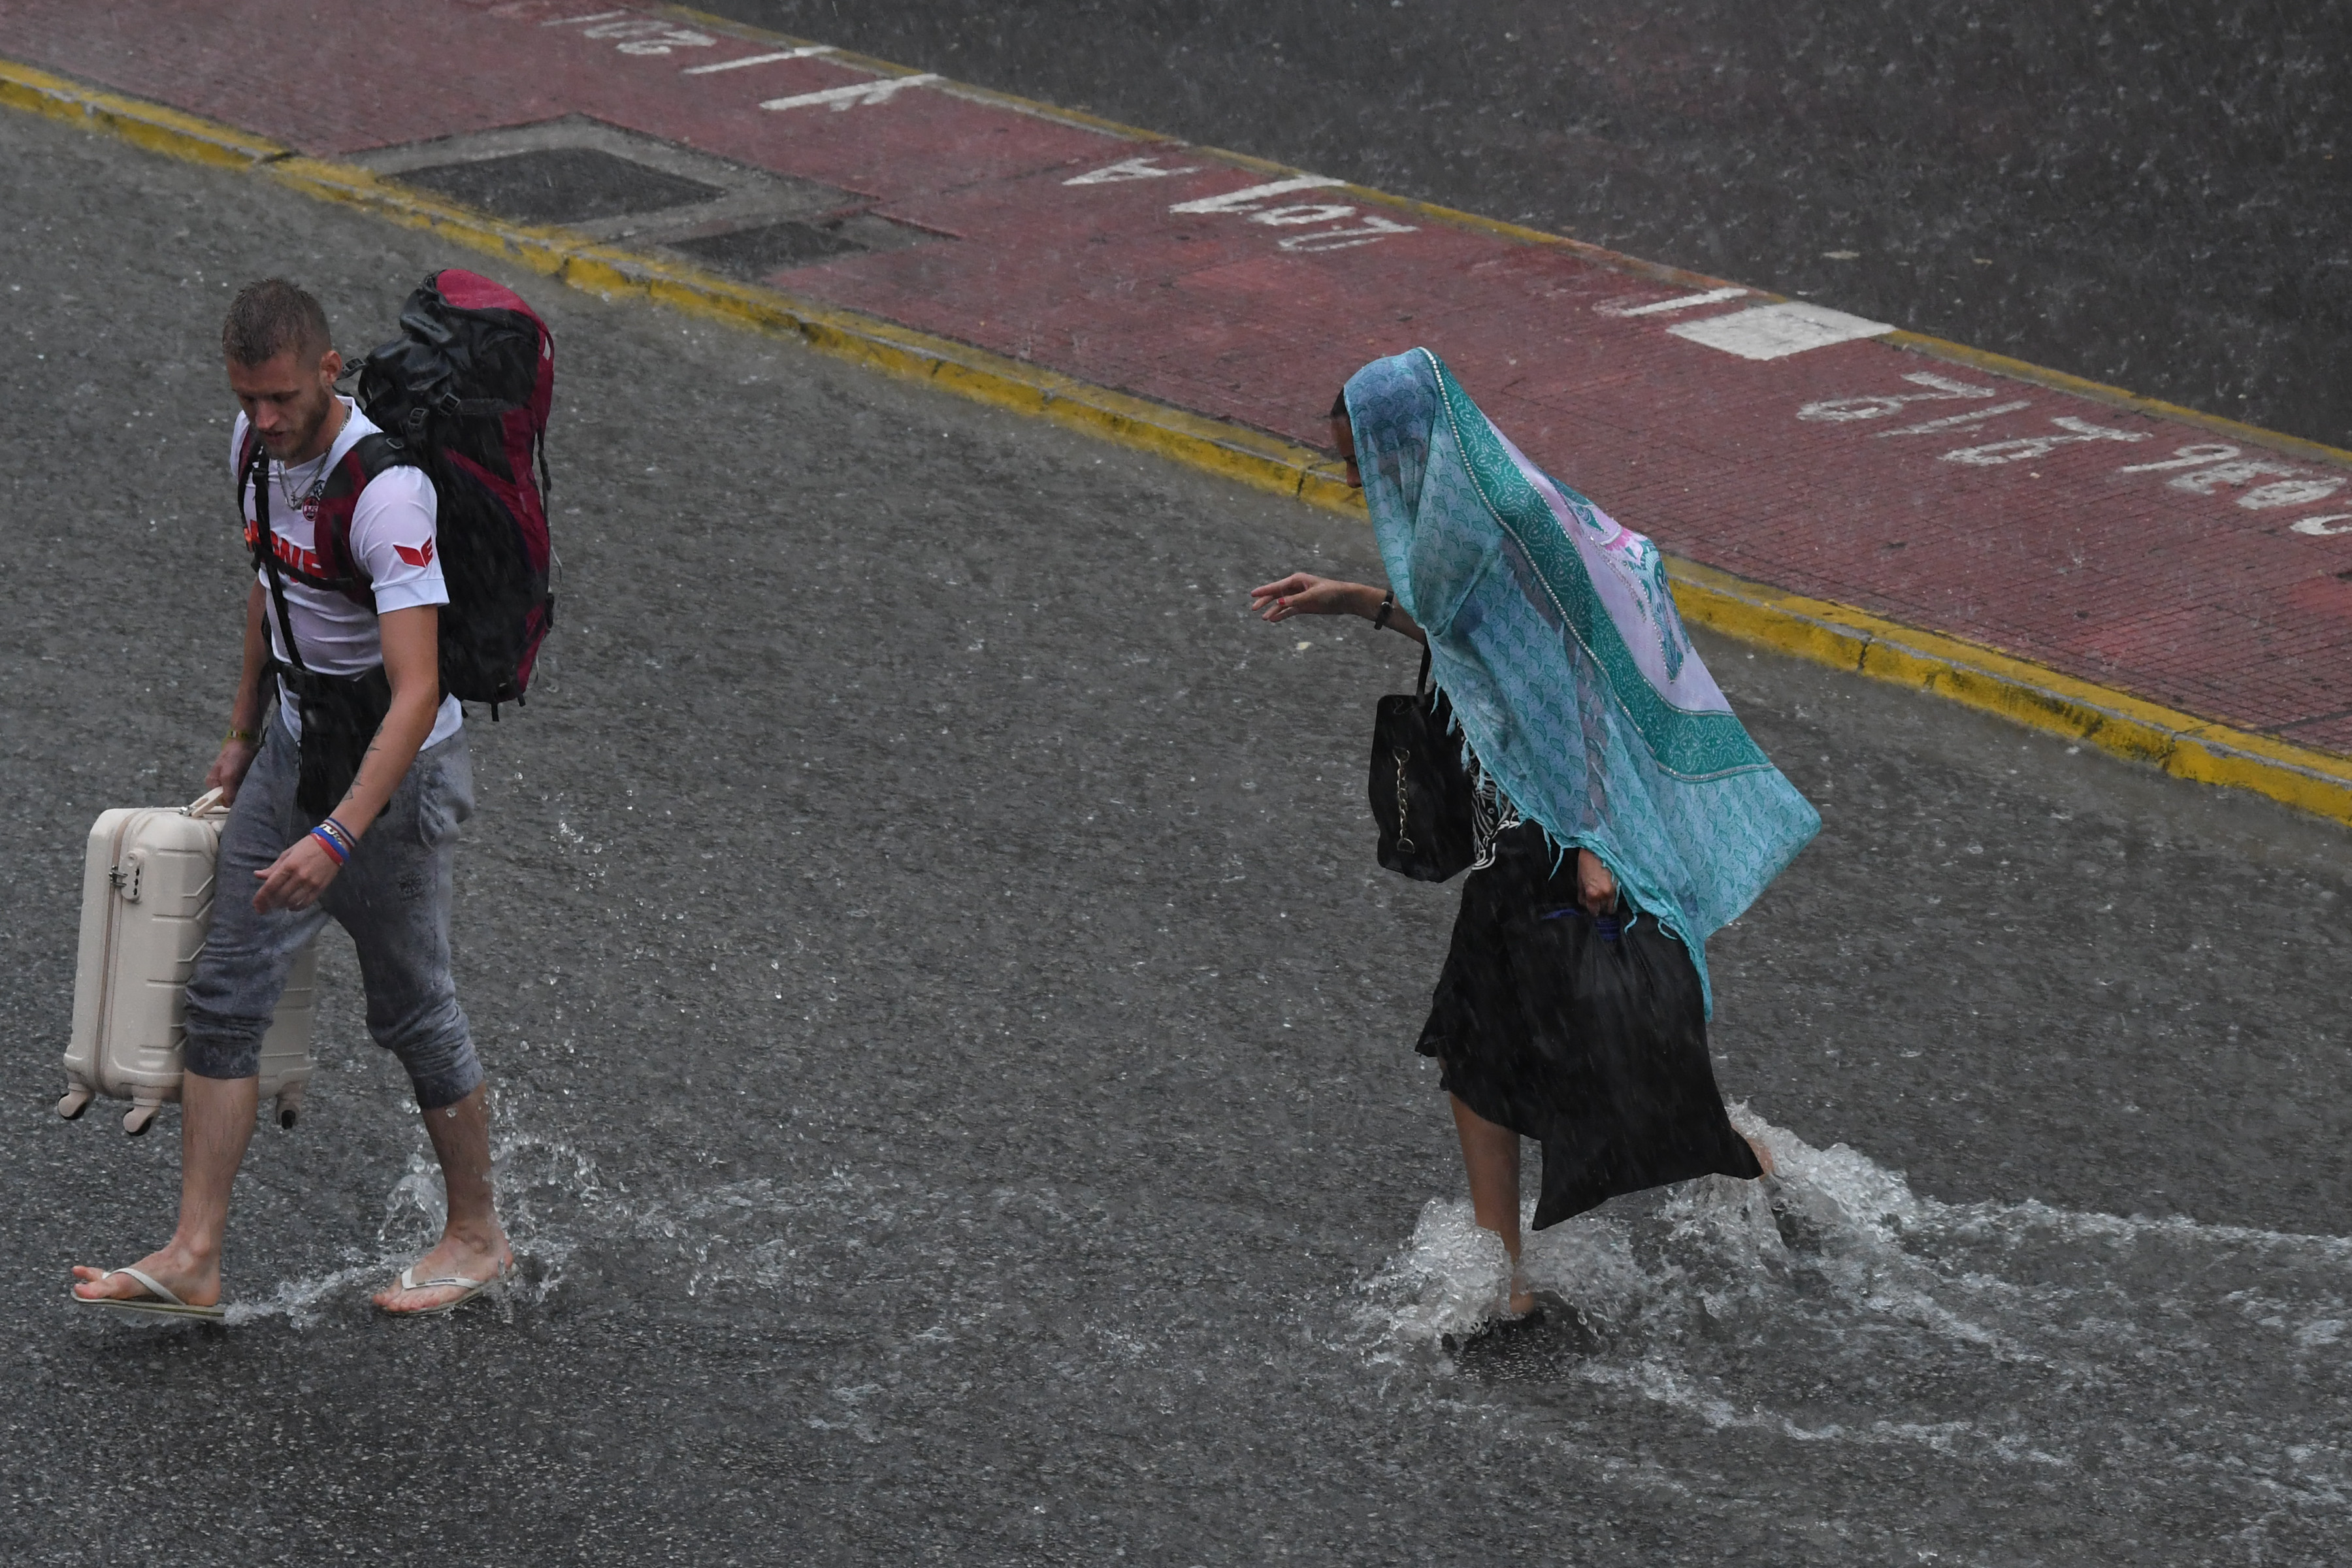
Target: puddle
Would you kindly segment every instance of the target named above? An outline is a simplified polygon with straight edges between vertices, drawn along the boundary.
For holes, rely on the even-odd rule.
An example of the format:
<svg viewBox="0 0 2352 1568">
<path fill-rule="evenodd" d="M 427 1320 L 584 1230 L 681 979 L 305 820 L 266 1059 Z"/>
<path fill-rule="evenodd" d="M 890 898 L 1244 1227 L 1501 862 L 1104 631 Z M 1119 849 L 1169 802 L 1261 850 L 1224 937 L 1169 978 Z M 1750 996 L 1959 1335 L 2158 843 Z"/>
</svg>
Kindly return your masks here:
<svg viewBox="0 0 2352 1568">
<path fill-rule="evenodd" d="M 1405 1246 L 1364 1286 L 1354 1314 L 1360 1349 L 1377 1364 L 1422 1360 L 1486 1384 L 1499 1397 L 1559 1406 L 1632 1400 L 1717 1432 L 1748 1430 L 1804 1443 L 1890 1445 L 2051 1472 L 2122 1463 L 2169 1468 L 2328 1513 L 2344 1510 L 2352 1484 L 2342 1440 L 2347 1382 L 2339 1348 L 2352 1293 L 2352 1239 L 2060 1210 L 2040 1203 L 1948 1205 L 1916 1195 L 1901 1176 L 1843 1144 L 1822 1150 L 1735 1107 L 1734 1122 L 1770 1148 L 1781 1174 L 1761 1184 L 1711 1178 L 1618 1203 L 1528 1237 L 1524 1272 L 1532 1289 L 1557 1297 L 1544 1326 L 1493 1331 L 1506 1276 L 1499 1241 L 1475 1227 L 1467 1200 L 1432 1201 Z"/>
</svg>

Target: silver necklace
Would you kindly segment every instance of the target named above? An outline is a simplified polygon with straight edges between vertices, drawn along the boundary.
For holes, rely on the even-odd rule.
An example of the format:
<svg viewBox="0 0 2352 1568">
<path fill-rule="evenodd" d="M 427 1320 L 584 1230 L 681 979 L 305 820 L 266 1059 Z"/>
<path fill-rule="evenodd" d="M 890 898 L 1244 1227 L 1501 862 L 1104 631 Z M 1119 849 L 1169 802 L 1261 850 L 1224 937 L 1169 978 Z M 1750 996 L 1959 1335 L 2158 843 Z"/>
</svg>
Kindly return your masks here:
<svg viewBox="0 0 2352 1568">
<path fill-rule="evenodd" d="M 292 466 L 282 463 L 278 464 L 278 479 L 281 493 L 289 504 L 300 511 L 307 521 L 315 523 L 319 509 L 331 471 L 327 458 L 331 454 L 322 454 L 317 460 L 319 470 L 305 492 L 298 497 L 291 483 Z"/>
</svg>

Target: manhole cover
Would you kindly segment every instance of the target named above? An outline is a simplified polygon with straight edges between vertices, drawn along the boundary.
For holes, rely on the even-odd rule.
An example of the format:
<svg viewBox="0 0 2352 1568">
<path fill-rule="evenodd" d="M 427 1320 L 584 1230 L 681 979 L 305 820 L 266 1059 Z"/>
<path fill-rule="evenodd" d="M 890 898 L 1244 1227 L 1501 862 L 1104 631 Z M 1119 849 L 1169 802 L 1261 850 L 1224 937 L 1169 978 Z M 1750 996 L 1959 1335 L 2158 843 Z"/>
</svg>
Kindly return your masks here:
<svg viewBox="0 0 2352 1568">
<path fill-rule="evenodd" d="M 830 227 L 794 219 L 695 238 L 670 241 L 670 247 L 718 269 L 746 279 L 846 254 L 862 253 L 870 247 Z"/>
<path fill-rule="evenodd" d="M 709 201 L 725 194 L 720 187 L 657 170 L 593 148 L 560 146 L 399 172 L 394 178 L 511 220 L 532 223 L 574 224 Z"/>
</svg>

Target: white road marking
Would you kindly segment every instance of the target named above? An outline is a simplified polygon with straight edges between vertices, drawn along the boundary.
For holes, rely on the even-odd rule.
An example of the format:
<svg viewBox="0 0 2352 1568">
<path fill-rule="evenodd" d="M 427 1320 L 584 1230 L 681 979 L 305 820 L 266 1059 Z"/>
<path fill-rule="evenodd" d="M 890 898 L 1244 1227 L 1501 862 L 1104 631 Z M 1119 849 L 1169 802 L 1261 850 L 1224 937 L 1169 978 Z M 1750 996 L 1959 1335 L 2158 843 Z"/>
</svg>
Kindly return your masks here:
<svg viewBox="0 0 2352 1568">
<path fill-rule="evenodd" d="M 1877 418 L 1899 412 L 1906 405 L 1917 402 L 1988 398 L 1997 395 L 1993 388 L 1956 382 L 1929 373 L 1906 374 L 1903 380 L 1932 390 L 1921 393 L 1878 395 L 1843 397 L 1809 403 L 1799 409 L 1797 418 L 1811 422 L 1843 423 Z"/>
<path fill-rule="evenodd" d="M 779 110 L 828 104 L 835 111 L 887 102 L 901 91 L 942 79 L 935 73 L 923 73 L 897 78 L 880 79 L 767 100 L 758 105 L 761 110 Z"/>
<path fill-rule="evenodd" d="M 2030 400 L 2019 400 L 1875 433 L 1880 437 L 1927 434 L 1959 429 L 1974 430 L 1987 420 L 1995 416 L 2023 410 L 2031 406 Z"/>
<path fill-rule="evenodd" d="M 814 57 L 836 52 L 835 46 L 814 45 L 686 68 L 680 75 L 700 75 L 727 71 L 765 64 Z"/>
<path fill-rule="evenodd" d="M 1593 306 L 1595 312 L 1606 316 L 1626 318 L 1671 313 L 1744 297 L 1750 291 L 1743 288 L 1727 287 L 1720 289 L 1632 306 L 1612 301 Z"/>
<path fill-rule="evenodd" d="M 2341 479 L 2306 479 L 2261 486 L 2238 498 L 2237 504 L 2251 510 L 2306 504 L 2331 498 L 2346 482 Z"/>
<path fill-rule="evenodd" d="M 551 20 L 540 24 L 543 28 L 602 21 L 631 15 L 627 10 L 610 10 L 602 12 Z"/>
<path fill-rule="evenodd" d="M 2176 448 L 2173 458 L 2168 460 L 2125 466 L 2117 471 L 2125 473 L 2141 473 L 2197 467 L 2238 457 L 2241 449 L 2233 445 L 2217 444 L 2194 444 Z"/>
<path fill-rule="evenodd" d="M 1065 185 L 1073 186 L 1165 177 L 1200 171 L 1200 166 L 1192 165 L 1171 168 L 1159 167 L 1154 157 L 1139 157 L 1125 160 L 1064 181 Z"/>
<path fill-rule="evenodd" d="M 2072 434 L 2023 437 L 1943 453 L 1941 460 L 1979 467 L 1990 467 L 2039 458 L 2065 445 L 2099 441 L 2137 442 L 2149 437 L 2146 432 L 2129 432 L 2095 426 L 2074 416 L 2056 416 L 2051 422 Z"/>
<path fill-rule="evenodd" d="M 1310 254 L 1352 247 L 1375 242 L 1391 235 L 1416 232 L 1414 226 L 1397 223 L 1376 215 L 1363 215 L 1363 226 L 1319 231 L 1289 237 L 1279 242 L 1279 249 L 1302 254 Z"/>
<path fill-rule="evenodd" d="M 1879 336 L 1895 329 L 1891 326 L 1803 301 L 1758 307 L 1668 327 L 1669 334 L 1752 361 L 1770 361 L 1827 346 Z"/>
<path fill-rule="evenodd" d="M 2196 471 L 2181 473 L 2168 482 L 2171 488 L 2200 495 L 2211 495 L 2224 486 L 2237 486 L 2260 478 L 2276 481 L 2260 485 L 2235 498 L 2239 506 L 2254 510 L 2307 504 L 2330 498 L 2347 482 L 2341 476 L 2312 477 L 2305 468 L 2271 458 L 2241 458 L 2240 448 L 2229 444 L 2207 443 L 2180 447 L 2168 460 L 2126 466 L 2119 472 L 2142 473 L 2188 468 Z M 2298 523 L 2295 531 L 2307 533 L 2336 531 L 2305 529 Z"/>
<path fill-rule="evenodd" d="M 1234 214 L 1249 216 L 1252 221 L 1275 226 L 1302 226 L 1362 217 L 1358 227 L 1321 229 L 1292 236 L 1278 242 L 1281 250 L 1305 254 L 1340 249 L 1373 243 L 1393 235 L 1415 232 L 1414 226 L 1370 215 L 1360 215 L 1354 206 L 1332 204 L 1303 204 L 1265 206 L 1276 198 L 1297 193 L 1343 185 L 1343 181 L 1327 176 L 1303 175 L 1171 205 L 1168 211 L 1180 214 Z"/>
<path fill-rule="evenodd" d="M 1316 224 L 1339 221 L 1355 216 L 1356 210 L 1352 205 L 1340 205 L 1307 204 L 1287 205 L 1251 212 L 1249 221 L 1276 226 L 1302 226 Z"/>
<path fill-rule="evenodd" d="M 1172 213 L 1201 214 L 1251 211 L 1258 205 L 1276 197 L 1297 192 L 1342 185 L 1345 182 L 1336 178 L 1310 175 L 1304 175 L 1262 184 L 1218 195 L 1172 205 L 1169 209 Z"/>
<path fill-rule="evenodd" d="M 714 46 L 717 38 L 676 26 L 665 21 L 646 17 L 625 20 L 603 22 L 583 28 L 583 37 L 603 40 L 617 40 L 618 52 L 641 56 L 667 54 L 674 47 L 698 47 Z"/>
<path fill-rule="evenodd" d="M 2120 466 L 2120 474 L 2175 473 L 2168 488 L 2206 497 L 2251 485 L 2231 498 L 2242 509 L 2267 510 L 2327 501 L 2352 481 L 2340 474 L 2320 474 L 2273 457 L 2242 458 L 2238 445 L 2203 441 L 2177 447 L 2168 458 Z M 1927 392 L 1857 395 L 1818 401 L 1800 407 L 1797 417 L 1812 422 L 1848 423 L 1872 420 L 1898 412 L 1911 403 L 1989 398 L 1996 395 L 1994 388 L 1949 380 L 1928 373 L 1911 373 L 1904 380 L 1931 389 Z M 2022 437 L 1944 453 L 1941 459 L 1979 468 L 2038 458 L 2064 445 L 2098 440 L 2137 442 L 2147 436 L 2098 426 L 2074 417 L 2056 417 L 2051 422 L 2070 434 Z M 1925 435 L 1975 426 L 1997 416 L 2019 412 L 2032 405 L 2026 400 L 2014 400 L 1874 433 L 1879 436 Z M 2289 531 L 2309 537 L 2352 535 L 2352 511 L 2300 519 L 2288 523 Z"/>
<path fill-rule="evenodd" d="M 1332 203 L 1295 203 L 1268 205 L 1284 196 L 1344 185 L 1344 181 L 1328 176 L 1299 175 L 1210 196 L 1171 204 L 1170 213 L 1190 215 L 1228 214 L 1247 216 L 1252 222 L 1279 228 L 1300 228 L 1361 219 L 1356 226 L 1318 228 L 1288 236 L 1278 242 L 1279 249 L 1302 255 L 1338 250 L 1374 243 L 1392 236 L 1416 232 L 1415 226 L 1376 216 L 1360 214 L 1355 205 Z M 1064 180 L 1066 187 L 1153 179 L 1201 172 L 1202 165 L 1161 167 L 1157 156 L 1139 156 L 1119 161 Z"/>
<path fill-rule="evenodd" d="M 2259 478 L 2296 476 L 2304 471 L 2294 466 L 2271 458 L 2245 458 L 2218 464 L 2192 472 L 2181 474 L 2168 481 L 2170 488 L 2201 495 L 2210 495 L 2223 485 L 2236 486 Z"/>
</svg>

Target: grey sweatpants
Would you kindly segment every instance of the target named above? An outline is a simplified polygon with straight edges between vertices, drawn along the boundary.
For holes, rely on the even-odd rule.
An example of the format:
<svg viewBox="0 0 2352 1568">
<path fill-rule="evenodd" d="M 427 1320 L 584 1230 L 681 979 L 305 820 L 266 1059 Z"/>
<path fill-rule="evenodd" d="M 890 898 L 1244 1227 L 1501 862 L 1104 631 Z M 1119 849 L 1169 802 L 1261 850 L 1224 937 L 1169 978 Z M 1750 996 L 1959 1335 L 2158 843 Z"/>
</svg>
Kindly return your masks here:
<svg viewBox="0 0 2352 1568">
<path fill-rule="evenodd" d="M 313 826 L 296 807 L 299 746 L 275 713 L 273 703 L 261 750 L 239 789 L 220 841 L 212 923 L 186 992 L 184 1068 L 207 1079 L 230 1079 L 257 1076 L 260 1047 L 294 958 L 331 916 L 351 934 L 362 969 L 370 1036 L 397 1057 L 410 1074 L 420 1108 L 433 1110 L 463 1100 L 484 1078 L 453 983 L 448 936 L 457 826 L 473 812 L 472 774 L 464 731 L 423 752 L 318 902 L 302 910 L 255 911 L 256 877 Z"/>
</svg>

